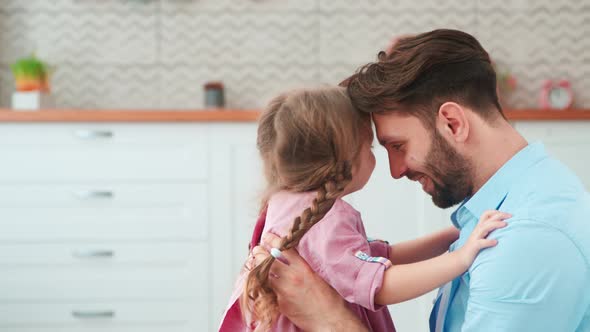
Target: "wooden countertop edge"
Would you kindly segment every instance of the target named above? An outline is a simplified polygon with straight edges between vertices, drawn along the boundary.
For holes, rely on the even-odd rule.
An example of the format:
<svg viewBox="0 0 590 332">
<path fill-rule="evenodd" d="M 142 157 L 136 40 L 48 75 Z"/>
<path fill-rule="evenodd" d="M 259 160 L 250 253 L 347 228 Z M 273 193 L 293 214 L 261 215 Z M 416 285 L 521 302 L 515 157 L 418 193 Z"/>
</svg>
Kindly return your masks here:
<svg viewBox="0 0 590 332">
<path fill-rule="evenodd" d="M 0 109 L 0 122 L 251 122 L 256 121 L 259 115 L 259 111 L 255 110 L 232 110 L 218 109 L 196 110 L 84 110 L 60 110 L 22 111 L 15 111 L 4 109 Z"/>
<path fill-rule="evenodd" d="M 0 109 L 0 122 L 255 122 L 260 114 L 259 110 L 217 109 L 195 110 L 88 110 L 59 109 L 35 111 L 15 111 L 8 109 Z M 505 114 L 509 120 L 532 121 L 571 121 L 590 120 L 590 109 L 563 110 L 521 109 L 519 110 L 506 110 Z"/>
<path fill-rule="evenodd" d="M 590 120 L 590 109 L 553 110 L 533 109 L 520 109 L 518 110 L 506 110 L 505 113 L 506 117 L 510 120 L 537 121 L 569 121 Z"/>
</svg>

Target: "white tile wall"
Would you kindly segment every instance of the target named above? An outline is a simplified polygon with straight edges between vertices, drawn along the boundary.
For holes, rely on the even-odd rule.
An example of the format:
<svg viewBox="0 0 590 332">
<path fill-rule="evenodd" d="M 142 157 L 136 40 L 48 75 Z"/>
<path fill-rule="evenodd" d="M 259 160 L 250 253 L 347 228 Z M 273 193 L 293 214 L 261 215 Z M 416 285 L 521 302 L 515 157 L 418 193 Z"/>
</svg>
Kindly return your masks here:
<svg viewBox="0 0 590 332">
<path fill-rule="evenodd" d="M 173 14 L 166 14 L 162 18 L 161 53 L 161 62 L 167 64 L 186 64 L 207 65 L 211 63 L 218 65 L 242 65 L 244 66 L 261 64 L 307 66 L 317 64 L 318 39 L 317 14 L 305 15 L 294 13 L 282 13 L 278 12 L 266 13 L 247 12 L 238 14 L 229 12 L 180 12 Z"/>
<path fill-rule="evenodd" d="M 19 0 L 1 0 L 1 7 L 6 10 L 15 11 L 47 11 L 54 12 L 65 11 L 90 12 L 114 11 L 123 12 L 139 11 L 143 12 L 154 11 L 158 6 L 158 1 L 146 0 L 54 0 L 50 1 L 44 0 L 29 0 L 25 1 Z"/>
<path fill-rule="evenodd" d="M 189 11 L 193 12 L 212 11 L 229 11 L 234 12 L 234 14 L 246 11 L 257 12 L 266 12 L 270 11 L 279 12 L 310 12 L 315 10 L 317 6 L 317 0 L 229 0 L 160 0 L 161 9 L 165 12 L 170 12 Z"/>
<path fill-rule="evenodd" d="M 373 11 L 372 7 L 370 11 L 339 11 L 322 13 L 320 20 L 320 66 L 337 63 L 354 64 L 358 66 L 375 59 L 378 52 L 386 47 L 392 36 L 415 33 L 421 31 L 426 31 L 441 27 L 454 28 L 469 31 L 475 29 L 475 10 L 464 9 L 460 11 L 431 9 L 430 11 L 412 10 Z M 473 7 L 466 4 L 466 8 Z"/>
<path fill-rule="evenodd" d="M 448 1 L 382 0 L 132 0 L 32 0 L 28 1 L 2 0 L 0 4 L 0 106 L 8 106 L 13 83 L 7 65 L 17 58 L 34 52 L 56 66 L 53 87 L 58 106 L 82 108 L 200 108 L 203 103 L 202 83 L 211 80 L 221 80 L 225 82 L 228 107 L 257 108 L 264 106 L 269 97 L 286 88 L 314 83 L 337 83 L 363 64 L 374 59 L 392 36 L 420 32 L 442 27 L 462 29 L 475 35 L 490 52 L 494 60 L 515 72 L 519 85 L 518 89 L 505 99 L 510 107 L 536 107 L 542 80 L 565 78 L 572 81 L 578 107 L 590 107 L 590 30 L 590 2 L 583 0 Z"/>
<path fill-rule="evenodd" d="M 49 62 L 57 64 L 86 64 L 95 66 L 99 71 L 104 64 L 152 64 L 156 62 L 157 40 L 157 19 L 154 13 L 127 12 L 123 13 L 107 11 L 98 13 L 89 9 L 83 12 L 34 10 L 30 11 L 10 11 L 0 14 L 0 28 L 4 31 L 0 36 L 0 42 L 3 46 L 0 58 L 1 62 L 11 62 L 21 56 L 35 52 Z"/>
<path fill-rule="evenodd" d="M 52 79 L 55 101 L 58 106 L 65 105 L 76 108 L 132 108 L 151 109 L 158 108 L 160 104 L 160 95 L 161 75 L 159 67 L 139 64 L 117 65 L 105 64 L 100 66 L 85 64 L 69 64 L 58 67 Z"/>
</svg>

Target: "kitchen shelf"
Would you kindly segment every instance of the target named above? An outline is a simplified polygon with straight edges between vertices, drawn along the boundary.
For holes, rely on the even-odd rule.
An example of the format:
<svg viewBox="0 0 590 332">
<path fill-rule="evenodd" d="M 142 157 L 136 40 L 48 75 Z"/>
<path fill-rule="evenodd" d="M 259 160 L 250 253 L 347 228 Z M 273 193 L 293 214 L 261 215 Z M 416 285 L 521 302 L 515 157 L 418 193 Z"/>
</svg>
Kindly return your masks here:
<svg viewBox="0 0 590 332">
<path fill-rule="evenodd" d="M 0 109 L 0 122 L 252 122 L 256 121 L 260 113 L 259 110 L 233 109 L 168 110 L 92 110 L 58 109 L 35 111 L 14 111 L 10 109 Z M 518 109 L 516 110 L 506 110 L 505 114 L 509 120 L 528 121 L 575 121 L 590 120 L 590 109 L 562 110 Z"/>
<path fill-rule="evenodd" d="M 505 113 L 506 117 L 510 120 L 537 121 L 569 121 L 590 120 L 590 109 L 555 110 L 533 109 L 519 109 L 517 110 L 506 110 Z"/>
<path fill-rule="evenodd" d="M 0 122 L 254 122 L 258 117 L 260 111 L 252 110 L 216 109 L 186 110 L 84 110 L 62 109 L 31 111 L 15 111 L 8 109 L 0 109 Z"/>
</svg>

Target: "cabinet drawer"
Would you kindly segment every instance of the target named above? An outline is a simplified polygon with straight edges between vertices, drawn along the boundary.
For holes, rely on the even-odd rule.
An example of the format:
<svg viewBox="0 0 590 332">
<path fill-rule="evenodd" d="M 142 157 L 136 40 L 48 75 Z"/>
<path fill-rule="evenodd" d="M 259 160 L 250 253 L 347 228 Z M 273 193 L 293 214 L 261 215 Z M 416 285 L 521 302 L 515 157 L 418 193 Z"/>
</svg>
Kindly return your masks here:
<svg viewBox="0 0 590 332">
<path fill-rule="evenodd" d="M 206 302 L 208 298 L 209 276 L 208 243 L 168 243 L 138 244 L 96 243 L 94 244 L 74 244 L 0 245 L 2 252 L 0 256 L 0 292 L 3 302 L 66 301 L 79 302 L 92 300 L 96 301 L 165 300 L 196 300 Z"/>
<path fill-rule="evenodd" d="M 197 302 L 183 301 L 157 302 L 153 301 L 139 302 L 107 302 L 89 302 L 23 303 L 0 303 L 0 331 L 28 331 L 49 332 L 66 331 L 77 332 L 92 331 L 127 332 L 131 331 L 144 332 L 159 331 L 182 332 L 207 331 L 208 322 L 208 311 L 207 306 Z"/>
<path fill-rule="evenodd" d="M 87 239 L 191 239 L 204 240 L 208 237 L 207 185 L 199 183 L 171 184 L 162 183 L 142 184 L 98 183 L 67 185 L 44 185 L 10 184 L 0 186 L 0 227 L 5 230 L 0 233 L 0 240 Z"/>
<path fill-rule="evenodd" d="M 0 124 L 0 151 L 2 151 L 2 172 L 0 172 L 0 181 L 53 181 L 143 179 L 206 179 L 208 170 L 207 127 L 191 124 L 168 124 L 164 125 L 132 124 Z"/>
</svg>

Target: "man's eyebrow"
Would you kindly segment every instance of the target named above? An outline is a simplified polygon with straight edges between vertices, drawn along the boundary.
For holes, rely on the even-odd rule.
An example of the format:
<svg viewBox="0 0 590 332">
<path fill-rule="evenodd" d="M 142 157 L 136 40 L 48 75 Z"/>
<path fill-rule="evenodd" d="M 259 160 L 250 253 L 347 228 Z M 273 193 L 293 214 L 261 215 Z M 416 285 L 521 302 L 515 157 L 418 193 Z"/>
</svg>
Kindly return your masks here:
<svg viewBox="0 0 590 332">
<path fill-rule="evenodd" d="M 403 141 L 403 138 L 396 136 L 384 136 L 378 138 L 379 144 L 384 145 L 393 141 Z"/>
</svg>

